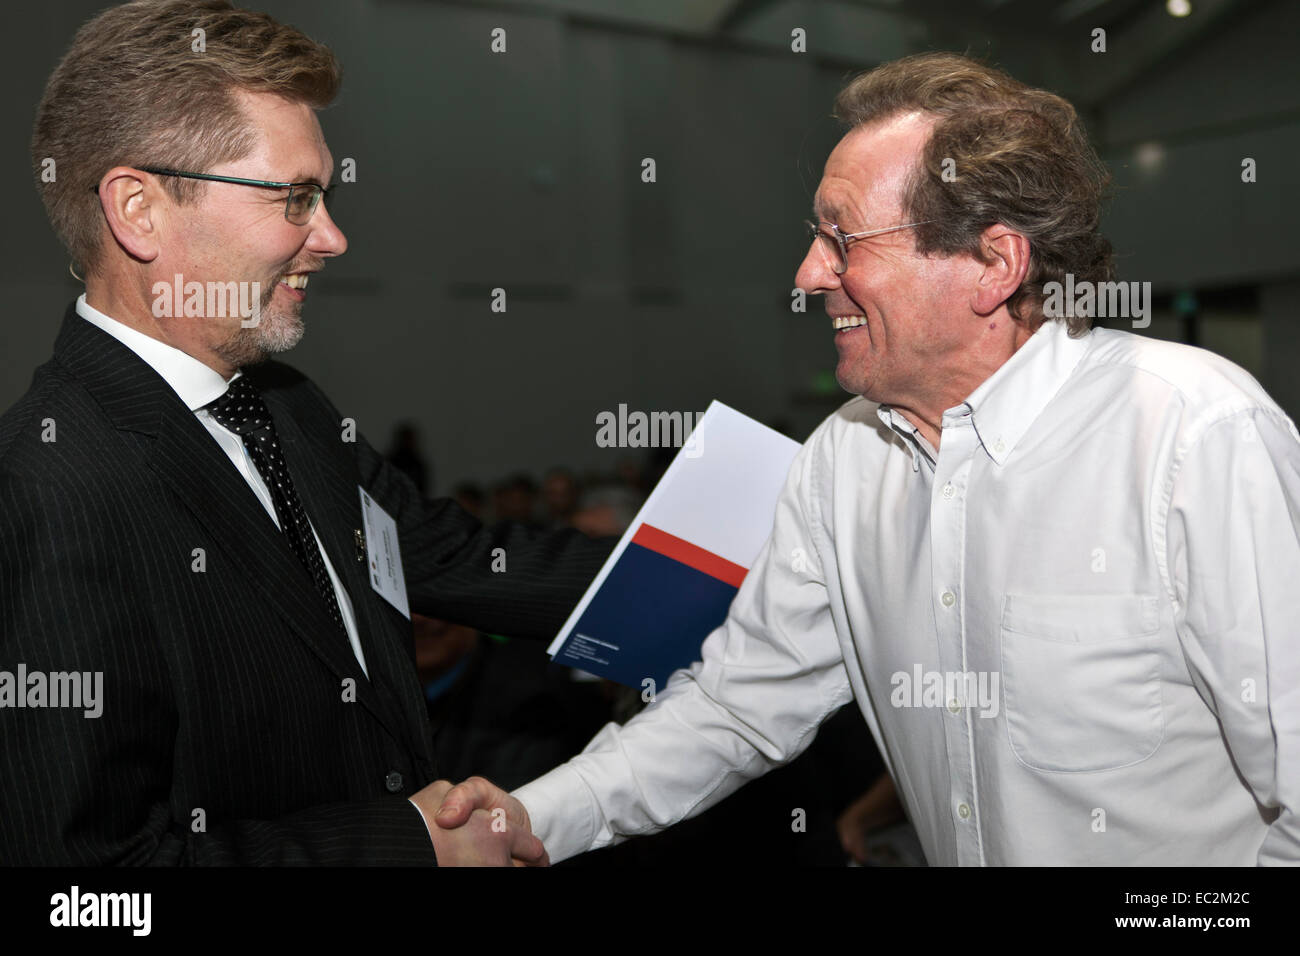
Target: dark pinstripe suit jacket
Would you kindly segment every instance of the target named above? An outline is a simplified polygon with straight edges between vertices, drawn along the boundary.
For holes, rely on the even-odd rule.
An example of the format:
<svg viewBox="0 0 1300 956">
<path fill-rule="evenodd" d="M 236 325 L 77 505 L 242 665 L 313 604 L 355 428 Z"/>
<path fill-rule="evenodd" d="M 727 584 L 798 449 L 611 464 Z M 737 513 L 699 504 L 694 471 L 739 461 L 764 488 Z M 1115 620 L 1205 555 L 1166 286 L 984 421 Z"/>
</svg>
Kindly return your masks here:
<svg viewBox="0 0 1300 956">
<path fill-rule="evenodd" d="M 501 634 L 547 638 L 555 633 L 610 549 L 573 532 L 538 536 L 517 528 L 487 529 L 449 500 L 427 500 L 360 437 L 345 443 L 339 414 L 316 385 L 288 366 L 272 363 L 245 371 L 263 391 L 304 506 L 353 601 L 369 679 L 323 606 L 307 573 L 223 451 L 160 376 L 118 341 L 80 318 L 70 307 L 49 362 L 38 369 L 28 393 L 0 419 L 0 670 L 103 672 L 103 716 L 88 719 L 81 709 L 0 709 L 0 864 L 432 863 L 434 858 L 423 820 L 405 798 L 436 777 L 425 703 L 415 674 L 410 623 L 372 590 L 356 554 L 353 530 L 362 528 L 357 488 L 360 484 L 396 519 L 411 609 Z M 506 573 L 492 573 L 492 550 L 506 549 Z M 355 681 L 355 702 L 345 701 L 346 680 Z M 202 549 L 207 570 L 196 571 L 196 549 Z"/>
</svg>

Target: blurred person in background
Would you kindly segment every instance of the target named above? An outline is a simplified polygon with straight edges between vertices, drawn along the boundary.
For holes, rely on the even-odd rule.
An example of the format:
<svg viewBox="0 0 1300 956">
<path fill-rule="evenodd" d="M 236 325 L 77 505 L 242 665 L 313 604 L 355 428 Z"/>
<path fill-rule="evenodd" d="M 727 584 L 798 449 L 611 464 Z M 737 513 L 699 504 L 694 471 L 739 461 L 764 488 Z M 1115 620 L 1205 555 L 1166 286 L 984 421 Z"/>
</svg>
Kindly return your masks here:
<svg viewBox="0 0 1300 956">
<path fill-rule="evenodd" d="M 430 493 L 433 479 L 432 470 L 420 450 L 418 431 L 414 425 L 408 422 L 396 425 L 387 456 L 390 463 L 409 477 L 421 493 L 426 495 Z"/>
</svg>

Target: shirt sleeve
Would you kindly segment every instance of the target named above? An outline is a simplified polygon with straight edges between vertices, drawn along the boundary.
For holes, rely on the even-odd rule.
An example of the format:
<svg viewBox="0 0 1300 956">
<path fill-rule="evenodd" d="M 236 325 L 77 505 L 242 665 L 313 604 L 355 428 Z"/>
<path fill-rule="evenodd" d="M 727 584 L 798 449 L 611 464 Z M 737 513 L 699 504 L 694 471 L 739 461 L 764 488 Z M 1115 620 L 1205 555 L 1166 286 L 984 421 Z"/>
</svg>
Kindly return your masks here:
<svg viewBox="0 0 1300 956">
<path fill-rule="evenodd" d="M 714 806 L 749 780 L 794 759 L 812 742 L 819 724 L 852 697 L 847 672 L 832 620 L 827 592 L 805 505 L 809 498 L 812 442 L 797 457 L 777 505 L 772 533 L 733 601 L 727 620 L 704 641 L 701 662 L 675 673 L 650 706 L 624 725 L 606 724 L 580 755 L 515 792 L 528 811 L 534 829 L 555 862 L 635 836 L 656 832 Z"/>
<path fill-rule="evenodd" d="M 1197 689 L 1218 717 L 1231 757 L 1259 803 L 1277 814 L 1258 852 L 1259 864 L 1300 864 L 1300 531 L 1300 439 L 1293 424 L 1279 409 L 1254 409 L 1230 415 L 1207 427 L 1182 458 L 1172 482 L 1166 547 L 1179 638 Z"/>
</svg>

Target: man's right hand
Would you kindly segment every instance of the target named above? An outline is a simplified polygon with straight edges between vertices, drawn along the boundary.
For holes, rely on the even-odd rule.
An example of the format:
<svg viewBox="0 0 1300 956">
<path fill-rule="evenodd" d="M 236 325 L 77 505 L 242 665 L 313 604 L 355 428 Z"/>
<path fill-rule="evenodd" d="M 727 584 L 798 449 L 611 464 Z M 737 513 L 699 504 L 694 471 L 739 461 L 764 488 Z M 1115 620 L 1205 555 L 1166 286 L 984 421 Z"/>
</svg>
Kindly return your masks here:
<svg viewBox="0 0 1300 956">
<path fill-rule="evenodd" d="M 423 788 L 411 798 L 428 822 L 436 820 L 436 824 L 429 827 L 439 866 L 548 866 L 549 860 L 541 841 L 532 834 L 527 815 L 517 800 L 512 801 L 518 809 L 487 802 L 488 790 L 472 790 L 479 804 L 466 806 L 464 795 L 456 805 L 466 812 L 437 817 L 440 806 L 454 789 L 449 781 L 442 780 Z M 482 778 L 470 778 L 461 788 L 479 782 L 509 800 L 514 800 Z"/>
<path fill-rule="evenodd" d="M 527 812 L 520 801 L 485 778 L 474 776 L 444 792 L 441 804 L 434 817 L 438 828 L 454 830 L 463 826 L 480 813 L 488 812 L 500 821 L 503 817 L 508 828 L 525 832 L 534 840 L 531 831 L 531 822 Z M 542 844 L 537 840 L 537 847 L 541 849 L 542 862 L 538 863 L 516 856 L 515 865 L 549 865 L 549 859 Z"/>
</svg>

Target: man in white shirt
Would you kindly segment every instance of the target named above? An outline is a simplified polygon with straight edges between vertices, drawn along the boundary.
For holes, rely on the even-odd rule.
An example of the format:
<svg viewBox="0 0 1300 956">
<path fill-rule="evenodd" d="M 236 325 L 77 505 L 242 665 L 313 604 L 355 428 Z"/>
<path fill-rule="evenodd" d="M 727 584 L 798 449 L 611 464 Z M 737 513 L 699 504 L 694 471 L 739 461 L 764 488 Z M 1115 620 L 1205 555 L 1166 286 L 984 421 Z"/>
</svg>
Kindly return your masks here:
<svg viewBox="0 0 1300 956">
<path fill-rule="evenodd" d="M 554 862 L 692 817 L 807 748 L 822 721 L 852 698 L 862 709 L 931 865 L 1300 863 L 1300 540 L 1300 437 L 1291 421 L 1247 372 L 1208 352 L 1049 315 L 1054 281 L 1103 291 L 1112 274 L 1110 245 L 1096 231 L 1105 173 L 1068 102 L 959 56 L 931 53 L 888 64 L 854 81 L 840 95 L 836 112 L 852 127 L 830 156 L 816 198 L 816 237 L 796 276 L 800 289 L 823 295 L 835 329 L 839 384 L 857 395 L 815 430 L 795 462 L 778 505 L 771 536 L 720 627 L 704 643 L 701 662 L 676 674 L 658 700 L 624 726 L 607 725 L 579 756 L 509 796 L 476 778 L 449 793 L 437 820 L 453 828 L 472 807 L 526 811 Z"/>
</svg>

